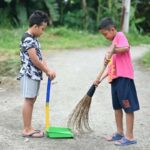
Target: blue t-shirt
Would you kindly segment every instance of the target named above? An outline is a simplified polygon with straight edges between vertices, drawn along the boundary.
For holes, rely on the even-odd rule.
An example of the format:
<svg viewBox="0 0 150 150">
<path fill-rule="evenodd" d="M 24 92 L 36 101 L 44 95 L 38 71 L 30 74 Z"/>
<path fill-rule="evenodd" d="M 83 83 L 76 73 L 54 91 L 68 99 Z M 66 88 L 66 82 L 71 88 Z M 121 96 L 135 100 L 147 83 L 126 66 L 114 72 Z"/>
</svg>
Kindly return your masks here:
<svg viewBox="0 0 150 150">
<path fill-rule="evenodd" d="M 21 63 L 21 67 L 18 78 L 19 80 L 23 75 L 27 75 L 30 78 L 36 80 L 40 80 L 44 79 L 42 77 L 42 71 L 39 69 L 34 65 L 29 57 L 28 50 L 31 48 L 35 48 L 37 56 L 38 56 L 39 60 L 42 60 L 42 57 L 40 44 L 37 38 L 33 36 L 26 32 L 23 36 L 20 43 L 20 53 Z"/>
</svg>

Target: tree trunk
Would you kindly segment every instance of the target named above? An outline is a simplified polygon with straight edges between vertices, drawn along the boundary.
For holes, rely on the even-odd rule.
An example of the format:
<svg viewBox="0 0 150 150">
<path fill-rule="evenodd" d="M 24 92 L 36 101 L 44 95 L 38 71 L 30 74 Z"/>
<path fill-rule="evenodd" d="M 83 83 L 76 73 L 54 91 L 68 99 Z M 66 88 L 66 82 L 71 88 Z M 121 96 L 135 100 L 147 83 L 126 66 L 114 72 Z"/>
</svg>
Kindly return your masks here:
<svg viewBox="0 0 150 150">
<path fill-rule="evenodd" d="M 83 22 L 83 26 L 84 30 L 87 30 L 88 26 L 88 15 L 87 4 L 86 0 L 82 0 L 82 6 L 84 14 Z"/>
<path fill-rule="evenodd" d="M 99 26 L 101 13 L 101 6 L 102 2 L 101 1 L 103 0 L 98 0 L 97 13 L 96 21 L 97 25 L 98 26 Z"/>
<path fill-rule="evenodd" d="M 121 27 L 122 31 L 128 33 L 129 29 L 129 22 L 130 12 L 130 8 L 131 0 L 122 0 L 122 5 L 123 3 L 122 10 L 122 18 Z"/>
</svg>

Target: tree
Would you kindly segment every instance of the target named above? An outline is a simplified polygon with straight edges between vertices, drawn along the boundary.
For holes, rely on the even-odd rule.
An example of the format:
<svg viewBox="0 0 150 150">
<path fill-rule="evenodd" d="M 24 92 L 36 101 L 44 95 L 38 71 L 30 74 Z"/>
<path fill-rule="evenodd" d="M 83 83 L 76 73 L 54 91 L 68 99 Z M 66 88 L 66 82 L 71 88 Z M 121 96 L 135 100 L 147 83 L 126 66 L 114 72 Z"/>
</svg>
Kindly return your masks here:
<svg viewBox="0 0 150 150">
<path fill-rule="evenodd" d="M 58 6 L 55 0 L 1 0 L 0 7 L 1 7 L 0 12 L 0 13 L 4 15 L 0 15 L 0 23 L 4 25 L 4 26 L 8 24 L 6 23 L 10 23 L 9 22 L 14 26 L 22 24 L 26 24 L 27 20 L 29 16 L 34 10 L 39 9 L 47 12 L 48 13 L 52 23 L 56 21 L 58 21 L 59 17 L 58 8 Z"/>
<path fill-rule="evenodd" d="M 88 13 L 87 4 L 86 0 L 82 0 L 82 6 L 84 15 L 83 16 L 83 27 L 86 31 L 88 27 Z"/>
<path fill-rule="evenodd" d="M 122 0 L 122 15 L 121 26 L 121 30 L 122 28 L 123 32 L 127 32 L 127 34 L 129 30 L 129 26 L 130 14 L 130 9 L 131 1 L 129 0 Z"/>
</svg>

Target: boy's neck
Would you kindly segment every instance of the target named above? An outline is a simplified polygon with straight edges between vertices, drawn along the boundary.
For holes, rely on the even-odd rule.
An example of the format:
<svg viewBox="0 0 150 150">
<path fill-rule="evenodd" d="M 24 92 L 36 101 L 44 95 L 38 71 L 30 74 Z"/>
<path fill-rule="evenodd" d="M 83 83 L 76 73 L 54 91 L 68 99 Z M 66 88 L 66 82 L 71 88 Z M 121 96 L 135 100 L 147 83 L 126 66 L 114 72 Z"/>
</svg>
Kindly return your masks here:
<svg viewBox="0 0 150 150">
<path fill-rule="evenodd" d="M 27 31 L 27 33 L 33 36 L 34 36 L 34 34 L 31 28 L 30 27 Z"/>
<path fill-rule="evenodd" d="M 114 33 L 115 37 L 117 33 L 117 30 L 115 30 Z"/>
<path fill-rule="evenodd" d="M 118 33 L 116 29 L 114 32 L 114 39 L 117 34 Z"/>
</svg>

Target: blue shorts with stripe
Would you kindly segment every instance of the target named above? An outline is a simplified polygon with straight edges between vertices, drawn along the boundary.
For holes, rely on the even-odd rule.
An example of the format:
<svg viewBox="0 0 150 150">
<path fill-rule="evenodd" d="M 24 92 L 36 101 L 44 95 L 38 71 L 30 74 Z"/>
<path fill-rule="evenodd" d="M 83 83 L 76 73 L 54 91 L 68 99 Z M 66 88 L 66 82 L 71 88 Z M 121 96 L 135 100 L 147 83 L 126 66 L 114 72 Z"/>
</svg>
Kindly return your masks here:
<svg viewBox="0 0 150 150">
<path fill-rule="evenodd" d="M 112 101 L 113 108 L 116 110 L 117 109 L 124 109 L 125 112 L 133 112 L 137 110 L 139 110 L 139 103 L 136 90 L 134 82 L 134 80 L 128 78 L 120 77 L 118 78 L 113 80 L 113 82 L 111 84 Z"/>
</svg>

